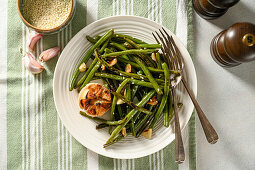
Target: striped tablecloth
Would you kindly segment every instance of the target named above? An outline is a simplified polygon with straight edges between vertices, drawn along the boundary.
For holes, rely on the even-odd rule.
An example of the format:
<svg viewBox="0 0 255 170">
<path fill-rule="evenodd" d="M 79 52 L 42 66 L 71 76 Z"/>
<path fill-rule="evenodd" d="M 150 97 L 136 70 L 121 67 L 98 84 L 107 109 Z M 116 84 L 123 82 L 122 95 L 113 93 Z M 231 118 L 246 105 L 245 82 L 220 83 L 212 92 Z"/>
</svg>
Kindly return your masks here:
<svg viewBox="0 0 255 170">
<path fill-rule="evenodd" d="M 55 65 L 58 59 L 57 57 L 44 65 L 46 70 L 42 74 L 36 75 L 32 75 L 25 69 L 21 59 L 27 42 L 28 30 L 21 21 L 16 10 L 16 1 L 0 0 L 1 4 L 0 11 L 0 70 L 0 146 L 0 169 L 44 169 L 48 170 L 67 169 L 111 170 L 112 169 L 141 169 L 145 170 L 164 169 L 196 169 L 195 117 L 193 114 L 183 133 L 184 142 L 186 154 L 186 162 L 178 166 L 174 161 L 174 142 L 162 150 L 158 152 L 143 158 L 127 160 L 113 159 L 98 155 L 84 147 L 73 138 L 65 128 L 58 117 L 53 100 L 52 84 Z M 192 0 L 81 0 L 76 0 L 76 14 L 71 24 L 61 32 L 54 35 L 45 36 L 41 39 L 36 47 L 35 52 L 37 56 L 44 50 L 58 45 L 63 48 L 74 35 L 85 26 L 97 20 L 108 16 L 117 15 L 133 15 L 145 17 L 155 21 L 168 28 L 176 34 L 187 47 L 192 56 L 193 52 L 192 43 L 193 37 L 192 14 Z"/>
</svg>

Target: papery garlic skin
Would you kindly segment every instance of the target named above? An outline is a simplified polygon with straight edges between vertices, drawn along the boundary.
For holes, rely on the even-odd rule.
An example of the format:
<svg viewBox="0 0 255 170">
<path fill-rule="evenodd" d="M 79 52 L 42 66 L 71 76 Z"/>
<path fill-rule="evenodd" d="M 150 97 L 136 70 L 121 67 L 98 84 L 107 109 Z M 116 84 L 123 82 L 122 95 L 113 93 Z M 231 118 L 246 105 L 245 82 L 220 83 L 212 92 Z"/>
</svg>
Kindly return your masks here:
<svg viewBox="0 0 255 170">
<path fill-rule="evenodd" d="M 55 48 L 51 48 L 44 51 L 40 54 L 39 58 L 41 62 L 45 62 L 51 59 L 57 55 L 60 51 L 60 47 L 53 47 Z"/>
<path fill-rule="evenodd" d="M 30 35 L 30 38 L 28 44 L 28 50 L 33 53 L 34 52 L 34 48 L 36 44 L 43 36 L 43 35 L 33 31 Z"/>
<path fill-rule="evenodd" d="M 36 61 L 32 54 L 27 52 L 25 56 L 22 59 L 24 63 L 24 65 L 28 71 L 29 71 L 33 74 L 37 74 L 42 72 L 44 69 L 44 67 Z"/>
</svg>

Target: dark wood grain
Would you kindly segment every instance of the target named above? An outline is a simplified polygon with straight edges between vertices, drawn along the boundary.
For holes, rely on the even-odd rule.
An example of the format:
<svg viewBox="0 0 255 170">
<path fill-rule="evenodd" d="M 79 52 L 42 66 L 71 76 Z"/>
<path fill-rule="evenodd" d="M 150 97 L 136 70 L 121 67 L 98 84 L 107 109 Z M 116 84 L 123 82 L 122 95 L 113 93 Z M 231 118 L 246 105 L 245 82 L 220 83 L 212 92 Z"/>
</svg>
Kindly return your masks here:
<svg viewBox="0 0 255 170">
<path fill-rule="evenodd" d="M 219 8 L 228 8 L 233 6 L 241 0 L 208 0 L 210 3 Z"/>
<path fill-rule="evenodd" d="M 255 58 L 255 25 L 254 25 L 250 23 L 236 23 L 226 30 L 225 30 L 221 32 L 217 35 L 214 38 L 211 43 L 211 54 L 214 60 L 220 65 L 224 67 L 231 67 L 236 66 L 244 62 L 248 62 L 254 60 Z"/>
<path fill-rule="evenodd" d="M 225 14 L 229 8 L 230 7 L 236 4 L 239 0 L 192 0 L 193 4 L 193 7 L 198 14 L 203 18 L 209 20 L 217 18 Z"/>
</svg>

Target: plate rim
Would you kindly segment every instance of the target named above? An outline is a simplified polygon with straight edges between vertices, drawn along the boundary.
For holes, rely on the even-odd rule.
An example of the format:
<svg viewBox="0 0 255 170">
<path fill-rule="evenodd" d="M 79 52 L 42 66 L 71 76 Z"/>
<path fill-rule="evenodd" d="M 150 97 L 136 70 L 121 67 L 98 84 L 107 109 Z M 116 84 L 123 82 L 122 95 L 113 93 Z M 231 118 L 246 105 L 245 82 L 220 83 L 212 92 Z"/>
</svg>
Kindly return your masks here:
<svg viewBox="0 0 255 170">
<path fill-rule="evenodd" d="M 74 138 L 82 145 L 88 149 L 92 151 L 97 153 L 97 154 L 111 158 L 124 159 L 131 159 L 144 157 L 154 153 L 160 150 L 160 149 L 156 151 L 149 154 L 139 154 L 135 156 L 121 156 L 118 154 L 110 153 L 112 154 L 106 154 L 102 153 L 96 149 L 88 147 L 89 146 L 85 144 L 80 141 L 80 139 L 78 139 L 71 134 L 70 131 L 69 127 L 67 126 L 66 125 L 63 120 L 61 114 L 59 114 L 59 109 L 58 109 L 55 95 L 56 77 L 57 74 L 55 74 L 59 66 L 59 58 L 60 60 L 63 56 L 61 52 L 54 70 L 53 85 L 53 94 L 54 102 L 57 113 L 57 114 L 65 127 L 73 138 Z M 120 20 L 123 18 L 127 18 L 124 20 L 134 19 L 143 20 L 149 22 L 151 22 L 161 27 L 163 27 L 164 26 L 156 22 L 143 17 L 137 16 L 121 15 L 123 16 L 111 16 L 103 18 L 102 18 L 87 25 L 74 35 L 71 40 L 67 43 L 62 52 L 65 51 L 64 50 L 68 45 L 75 37 L 79 37 L 80 34 L 82 34 L 83 30 L 86 29 L 92 25 L 96 24 L 105 20 L 112 19 Z M 171 32 L 174 36 L 174 38 L 177 38 L 179 42 L 185 49 L 189 55 L 190 60 L 191 60 L 194 78 L 193 83 L 194 87 L 192 89 L 195 96 L 196 98 L 197 94 L 197 77 L 195 67 L 191 56 L 188 50 L 177 36 L 171 31 L 168 28 L 164 27 L 166 30 Z M 194 107 L 192 104 L 192 112 L 188 118 L 188 120 L 186 124 L 184 124 L 183 128 L 180 130 L 183 131 L 188 124 L 188 123 L 194 111 Z M 174 138 L 174 139 L 167 144 L 160 148 L 163 149 L 168 145 L 174 141 L 175 137 Z"/>
</svg>

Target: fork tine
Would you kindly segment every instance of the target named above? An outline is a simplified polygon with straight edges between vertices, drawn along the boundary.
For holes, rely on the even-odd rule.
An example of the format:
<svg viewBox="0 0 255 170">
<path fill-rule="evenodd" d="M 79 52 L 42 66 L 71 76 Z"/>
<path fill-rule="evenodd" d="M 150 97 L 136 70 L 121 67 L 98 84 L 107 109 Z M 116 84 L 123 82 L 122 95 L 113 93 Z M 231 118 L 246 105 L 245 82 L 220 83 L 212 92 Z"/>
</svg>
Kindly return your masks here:
<svg viewBox="0 0 255 170">
<path fill-rule="evenodd" d="M 159 40 L 157 38 L 152 31 L 152 34 L 154 38 L 157 42 L 159 44 L 160 44 Z"/>
<path fill-rule="evenodd" d="M 176 51 L 171 42 L 172 41 L 169 41 L 169 45 L 170 51 L 172 51 L 173 56 L 173 60 L 176 65 L 177 65 L 178 69 L 182 69 L 181 68 L 180 66 L 181 66 L 179 62 L 180 62 L 178 59 Z"/>
<path fill-rule="evenodd" d="M 159 38 L 162 43 L 163 47 L 162 49 L 165 56 L 168 56 L 166 57 L 169 64 L 170 69 L 171 69 L 175 68 L 171 65 L 170 57 L 171 58 L 169 54 L 168 54 L 166 50 L 168 49 L 168 48 L 165 42 L 162 38 L 158 33 L 156 30 L 155 32 Z"/>
<path fill-rule="evenodd" d="M 158 44 L 162 44 L 160 42 L 154 33 L 152 33 L 153 37 L 154 37 Z M 166 56 L 166 53 L 164 48 L 162 47 L 161 46 L 162 53 L 163 51 L 164 56 Z M 169 57 L 164 57 L 166 58 L 168 63 L 170 62 L 168 58 Z M 156 30 L 155 32 L 157 33 Z M 164 45 L 163 44 L 163 46 L 164 46 Z M 169 65 L 169 67 L 170 67 L 170 66 Z"/>
<path fill-rule="evenodd" d="M 175 61 L 178 66 L 179 69 L 182 69 L 183 68 L 183 64 L 182 60 L 180 60 L 178 56 L 180 55 L 180 52 L 176 50 L 178 50 L 178 49 L 172 37 L 172 36 L 169 35 L 163 27 L 162 28 L 162 29 L 167 36 L 168 40 L 169 43 L 171 44 L 170 47 L 174 54 L 173 53 L 174 57 L 173 57 Z M 174 42 L 174 46 L 173 44 Z"/>
<path fill-rule="evenodd" d="M 175 71 L 177 68 L 178 67 L 176 61 L 175 63 L 174 55 L 173 51 L 170 49 L 170 45 L 171 47 L 169 39 L 167 39 L 163 32 L 159 29 L 160 32 L 165 40 L 165 41 L 167 45 L 165 46 L 167 46 L 167 50 L 169 54 L 169 56 L 171 60 L 172 61 L 174 62 L 170 62 L 172 65 L 172 67 Z"/>
<path fill-rule="evenodd" d="M 182 55 L 180 51 L 179 50 L 179 49 L 176 44 L 172 36 L 171 35 L 170 40 L 171 42 L 174 47 L 177 54 L 177 58 L 179 58 L 179 60 L 182 60 L 178 62 L 181 63 L 181 69 L 183 69 L 184 65 L 184 60 Z"/>
</svg>

